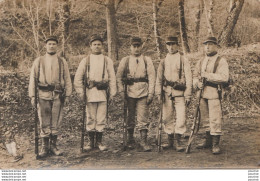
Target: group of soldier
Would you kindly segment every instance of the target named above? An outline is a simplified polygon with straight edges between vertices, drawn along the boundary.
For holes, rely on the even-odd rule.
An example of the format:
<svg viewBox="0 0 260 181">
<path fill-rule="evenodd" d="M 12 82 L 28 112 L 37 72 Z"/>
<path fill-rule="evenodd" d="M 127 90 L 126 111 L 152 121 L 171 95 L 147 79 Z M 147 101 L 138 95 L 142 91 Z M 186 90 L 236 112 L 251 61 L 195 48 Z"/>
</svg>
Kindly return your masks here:
<svg viewBox="0 0 260 181">
<path fill-rule="evenodd" d="M 151 58 L 142 54 L 142 40 L 138 37 L 132 37 L 130 43 L 130 55 L 125 57 L 121 60 L 116 74 L 114 68 L 113 61 L 108 57 L 103 54 L 103 40 L 99 35 L 95 34 L 90 37 L 90 44 L 91 53 L 86 57 L 82 59 L 79 65 L 74 78 L 74 88 L 78 95 L 81 101 L 86 103 L 86 120 L 87 144 L 84 150 L 87 151 L 97 148 L 102 151 L 109 149 L 102 140 L 107 121 L 106 117 L 108 100 L 112 100 L 118 92 L 121 98 L 127 100 L 127 147 L 131 149 L 136 147 L 134 132 L 136 130 L 140 131 L 140 146 L 143 151 L 152 151 L 147 139 L 149 124 L 149 113 L 148 109 L 155 95 L 162 105 L 162 115 L 163 129 L 168 136 L 168 140 L 167 144 L 161 145 L 165 148 L 173 148 L 177 151 L 184 151 L 181 141 L 181 137 L 186 131 L 186 107 L 190 104 L 192 95 L 192 87 L 202 92 L 200 99 L 200 116 L 206 132 L 206 136 L 204 142 L 197 148 L 212 148 L 212 154 L 220 154 L 219 142 L 222 131 L 222 118 L 221 101 L 218 92 L 219 85 L 228 81 L 229 77 L 229 68 L 226 60 L 218 54 L 218 45 L 215 37 L 208 37 L 203 43 L 205 47 L 205 54 L 204 58 L 197 62 L 193 75 L 191 69 L 189 61 L 183 54 L 178 51 L 179 47 L 178 38 L 170 35 L 165 41 L 168 52 L 165 59 L 161 60 L 156 75 L 154 66 Z M 63 155 L 56 145 L 59 132 L 60 123 L 62 123 L 63 113 L 63 108 L 69 101 L 69 97 L 72 92 L 72 86 L 70 74 L 66 60 L 57 55 L 58 39 L 51 35 L 46 41 L 46 54 L 36 59 L 33 64 L 30 75 L 29 90 L 29 94 L 33 106 L 37 105 L 40 124 L 40 136 L 42 140 L 42 148 L 39 154 L 40 157 L 45 157 L 50 153 L 57 155 Z M 216 68 L 216 61 L 219 62 Z"/>
</svg>

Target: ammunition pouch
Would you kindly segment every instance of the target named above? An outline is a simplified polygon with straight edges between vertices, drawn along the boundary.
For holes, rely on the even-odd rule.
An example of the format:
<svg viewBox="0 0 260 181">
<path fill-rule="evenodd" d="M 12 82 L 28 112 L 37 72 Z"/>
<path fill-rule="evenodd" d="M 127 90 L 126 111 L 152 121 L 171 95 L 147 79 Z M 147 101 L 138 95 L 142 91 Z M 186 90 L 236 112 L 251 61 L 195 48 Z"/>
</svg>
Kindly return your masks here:
<svg viewBox="0 0 260 181">
<path fill-rule="evenodd" d="M 185 82 L 178 81 L 172 82 L 174 81 L 168 81 L 166 78 L 164 81 L 164 86 L 169 86 L 176 90 L 185 91 L 186 90 L 186 86 Z"/>
<path fill-rule="evenodd" d="M 217 84 L 210 82 L 206 81 L 205 86 L 210 86 L 211 87 L 218 88 L 218 84 Z"/>
<path fill-rule="evenodd" d="M 47 92 L 52 91 L 50 92 L 55 92 L 59 94 L 60 94 L 60 95 L 65 97 L 65 89 L 60 85 L 62 84 L 50 85 L 51 84 L 38 83 L 38 86 L 39 90 Z"/>
<path fill-rule="evenodd" d="M 148 78 L 124 78 L 123 81 L 123 83 L 128 85 L 132 85 L 136 82 L 144 82 L 148 83 Z"/>
<path fill-rule="evenodd" d="M 186 89 L 186 84 L 183 82 L 176 82 L 175 86 L 173 88 L 176 90 L 185 91 Z"/>
<path fill-rule="evenodd" d="M 53 85 L 46 84 L 42 83 L 38 83 L 38 86 L 39 90 L 48 92 L 49 91 L 54 91 L 55 90 L 55 86 Z"/>
<path fill-rule="evenodd" d="M 107 90 L 109 86 L 109 85 L 108 81 L 102 81 L 98 82 L 95 82 L 96 86 L 98 90 Z"/>
<path fill-rule="evenodd" d="M 109 86 L 109 82 L 107 81 L 89 81 L 86 85 L 86 87 L 90 89 L 94 87 L 95 87 L 99 90 L 107 90 Z"/>
</svg>

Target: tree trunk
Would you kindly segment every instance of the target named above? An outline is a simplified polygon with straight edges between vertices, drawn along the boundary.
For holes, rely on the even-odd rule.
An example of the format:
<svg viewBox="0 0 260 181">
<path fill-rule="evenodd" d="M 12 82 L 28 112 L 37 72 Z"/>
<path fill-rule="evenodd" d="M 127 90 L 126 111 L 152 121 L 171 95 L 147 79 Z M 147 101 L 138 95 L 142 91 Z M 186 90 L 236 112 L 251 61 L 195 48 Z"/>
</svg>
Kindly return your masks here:
<svg viewBox="0 0 260 181">
<path fill-rule="evenodd" d="M 190 48 L 189 48 L 187 35 L 186 30 L 185 16 L 184 11 L 184 0 L 179 0 L 179 19 L 180 25 L 181 39 L 183 47 L 183 51 L 188 53 L 190 52 Z"/>
<path fill-rule="evenodd" d="M 244 3 L 244 0 L 236 0 L 235 4 L 234 2 L 232 9 L 231 7 L 231 12 L 229 14 L 227 18 L 226 23 L 220 34 L 218 38 L 219 44 L 225 46 L 229 46 L 229 44 L 231 41 L 231 36 L 232 34 L 238 19 Z"/>
<path fill-rule="evenodd" d="M 203 0 L 200 0 L 198 7 L 198 9 L 195 15 L 195 36 L 196 40 L 195 47 L 195 51 L 198 51 L 199 43 L 199 37 L 200 29 L 201 15 L 203 14 L 203 10 L 204 6 Z"/>
<path fill-rule="evenodd" d="M 69 0 L 63 0 L 64 2 L 63 6 L 64 14 L 64 21 L 65 19 L 64 24 L 64 36 L 65 40 L 67 39 L 69 35 L 70 21 L 70 4 Z"/>
<path fill-rule="evenodd" d="M 235 2 L 235 0 L 230 0 L 229 4 L 230 2 L 229 9 L 229 14 L 232 10 L 233 6 Z"/>
<path fill-rule="evenodd" d="M 148 40 L 150 36 L 154 29 L 154 26 L 152 26 L 148 33 L 147 34 L 147 35 L 142 45 L 144 47 Z M 158 14 L 160 8 L 164 0 L 159 0 L 158 4 L 156 6 L 156 14 Z"/>
<path fill-rule="evenodd" d="M 213 7 L 214 3 L 213 0 L 210 0 L 210 7 L 208 10 L 207 5 L 205 1 L 206 0 L 203 0 L 205 12 L 206 20 L 207 24 L 208 36 L 214 36 L 213 30 L 212 15 L 211 16 Z"/>
<path fill-rule="evenodd" d="M 153 0 L 153 15 L 154 29 L 154 33 L 156 45 L 157 55 L 159 60 L 161 57 L 161 44 L 160 37 L 157 25 L 157 1 L 155 0 Z"/>
<path fill-rule="evenodd" d="M 115 6 L 115 0 L 106 0 L 106 15 L 107 29 L 107 33 L 108 51 L 108 55 L 113 61 L 118 60 L 118 56 L 117 39 L 117 31 L 116 18 L 115 13 L 116 15 Z"/>
</svg>

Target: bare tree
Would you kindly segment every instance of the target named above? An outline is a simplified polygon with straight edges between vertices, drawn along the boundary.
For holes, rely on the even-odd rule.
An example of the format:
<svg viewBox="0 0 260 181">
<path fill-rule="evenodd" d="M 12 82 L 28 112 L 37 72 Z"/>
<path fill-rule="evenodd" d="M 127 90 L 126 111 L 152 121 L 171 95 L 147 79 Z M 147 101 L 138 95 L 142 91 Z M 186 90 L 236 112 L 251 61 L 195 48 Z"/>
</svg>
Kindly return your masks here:
<svg viewBox="0 0 260 181">
<path fill-rule="evenodd" d="M 231 41 L 231 36 L 232 34 L 238 19 L 244 3 L 244 0 L 235 0 L 232 7 L 230 12 L 226 20 L 226 22 L 218 38 L 219 43 L 224 46 L 228 46 Z"/>
<path fill-rule="evenodd" d="M 208 36 L 214 36 L 213 30 L 212 15 L 212 11 L 214 3 L 213 0 L 210 0 L 210 7 L 208 10 L 207 5 L 205 0 L 203 0 L 204 7 L 205 11 L 206 20 L 207 24 Z"/>
<path fill-rule="evenodd" d="M 187 35 L 186 28 L 185 18 L 184 9 L 184 0 L 179 0 L 179 23 L 180 25 L 181 39 L 183 47 L 183 51 L 187 52 L 188 53 L 190 52 L 190 48 L 189 48 Z"/>
<path fill-rule="evenodd" d="M 195 15 L 195 35 L 196 41 L 195 46 L 195 50 L 198 51 L 199 41 L 200 25 L 201 20 L 201 16 L 203 13 L 204 8 L 204 4 L 203 0 L 199 0 L 199 2 L 196 14 Z"/>
<path fill-rule="evenodd" d="M 117 43 L 118 45 L 117 32 L 116 14 L 115 5 L 115 0 L 106 0 L 106 15 L 107 29 L 107 33 L 108 51 L 108 56 L 113 60 L 118 60 L 118 50 Z"/>
<path fill-rule="evenodd" d="M 161 47 L 160 36 L 157 25 L 157 20 L 158 22 L 157 17 L 157 0 L 153 0 L 153 17 L 154 29 L 154 33 L 156 45 L 157 55 L 159 60 L 161 57 Z"/>
<path fill-rule="evenodd" d="M 41 4 L 41 0 L 31 0 L 27 2 L 23 2 L 22 7 L 24 11 L 25 12 L 31 26 L 30 29 L 31 33 L 32 31 L 34 43 L 33 44 L 29 42 L 25 36 L 14 26 L 12 22 L 11 21 L 11 26 L 12 28 L 19 38 L 19 40 L 23 41 L 23 42 L 35 52 L 36 56 L 39 56 L 40 54 L 40 43 L 39 39 L 40 35 L 39 36 L 40 24 L 40 20 L 39 15 Z"/>
<path fill-rule="evenodd" d="M 59 2 L 58 11 L 59 18 L 58 22 L 60 31 L 61 29 L 62 46 L 62 56 L 65 57 L 66 53 L 65 46 L 66 48 L 66 40 L 67 40 L 69 36 L 70 18 L 70 4 L 69 0 L 62 0 Z"/>
<path fill-rule="evenodd" d="M 152 31 L 153 33 L 154 27 L 155 26 L 152 26 L 148 33 L 147 34 L 147 35 L 142 45 L 144 47 L 148 40 L 151 35 Z M 162 4 L 164 0 L 159 0 L 158 4 L 156 5 L 156 9 L 155 13 L 158 14 L 159 11 Z"/>
</svg>

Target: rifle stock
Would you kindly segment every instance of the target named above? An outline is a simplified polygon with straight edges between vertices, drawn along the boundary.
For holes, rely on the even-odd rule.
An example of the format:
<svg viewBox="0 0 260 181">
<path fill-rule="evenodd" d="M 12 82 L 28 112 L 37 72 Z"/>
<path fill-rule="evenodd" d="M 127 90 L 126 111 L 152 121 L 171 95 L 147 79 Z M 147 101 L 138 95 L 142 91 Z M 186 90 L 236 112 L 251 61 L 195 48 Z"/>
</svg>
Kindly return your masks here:
<svg viewBox="0 0 260 181">
<path fill-rule="evenodd" d="M 38 97 L 38 89 L 37 91 L 38 85 L 38 79 L 36 78 L 34 78 L 35 87 L 34 90 L 35 97 L 34 102 L 34 106 L 36 107 L 34 107 L 35 125 L 35 148 L 36 160 L 39 156 L 39 142 L 38 127 L 38 114 L 37 110 L 39 109 L 37 109 L 38 99 L 37 101 Z"/>
<path fill-rule="evenodd" d="M 84 141 L 85 131 L 85 127 L 86 111 L 86 79 L 84 75 L 83 84 L 83 114 L 82 123 L 81 138 L 81 146 L 80 148 L 82 154 L 84 151 Z"/>
<path fill-rule="evenodd" d="M 128 117 L 127 112 L 127 85 L 125 82 L 124 87 L 124 114 L 123 129 L 123 149 L 126 150 L 127 146 L 127 115 Z"/>
<path fill-rule="evenodd" d="M 203 87 L 200 91 L 199 89 L 199 94 L 198 98 L 199 98 L 197 102 L 196 109 L 195 107 L 195 112 L 193 124 L 191 130 L 191 131 L 187 145 L 186 150 L 185 152 L 187 153 L 185 154 L 190 153 L 191 145 L 191 144 L 194 139 L 195 133 L 196 135 L 199 130 L 200 120 L 200 103 Z"/>
<path fill-rule="evenodd" d="M 157 151 L 160 152 L 161 150 L 161 146 L 162 134 L 161 136 L 162 132 L 162 120 L 163 112 L 162 114 L 163 108 L 163 100 L 164 96 L 163 91 L 163 84 L 161 87 L 161 93 L 160 98 L 161 96 L 160 109 L 160 114 L 158 126 L 157 141 L 158 142 L 157 145 Z"/>
</svg>

